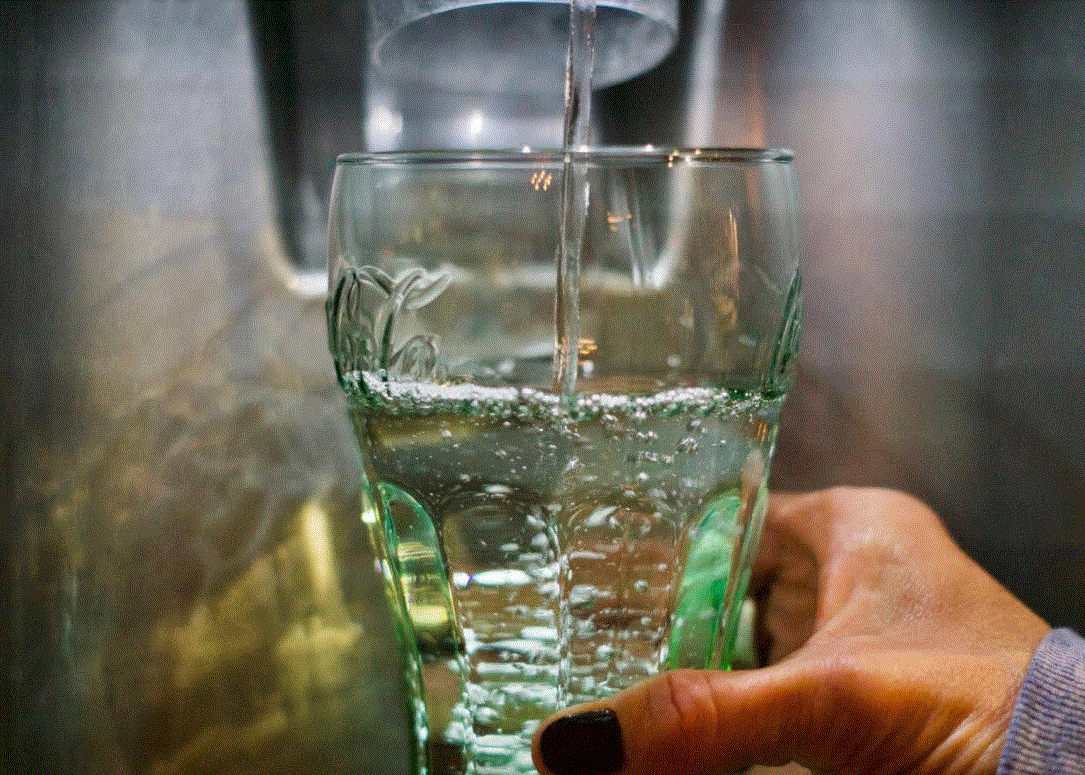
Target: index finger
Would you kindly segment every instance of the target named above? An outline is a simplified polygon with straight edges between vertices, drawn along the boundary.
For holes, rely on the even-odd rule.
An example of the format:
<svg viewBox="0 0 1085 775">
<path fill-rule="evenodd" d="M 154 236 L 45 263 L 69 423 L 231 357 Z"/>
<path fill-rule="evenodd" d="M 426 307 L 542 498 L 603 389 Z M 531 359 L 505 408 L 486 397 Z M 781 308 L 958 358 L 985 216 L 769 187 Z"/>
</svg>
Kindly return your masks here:
<svg viewBox="0 0 1085 775">
<path fill-rule="evenodd" d="M 791 557 L 796 548 L 806 544 L 805 530 L 800 530 L 797 535 L 791 523 L 796 520 L 794 513 L 796 507 L 809 499 L 809 494 L 775 492 L 769 494 L 762 535 L 751 571 L 749 586 L 749 594 L 756 594 L 763 589 L 790 564 Z"/>
</svg>

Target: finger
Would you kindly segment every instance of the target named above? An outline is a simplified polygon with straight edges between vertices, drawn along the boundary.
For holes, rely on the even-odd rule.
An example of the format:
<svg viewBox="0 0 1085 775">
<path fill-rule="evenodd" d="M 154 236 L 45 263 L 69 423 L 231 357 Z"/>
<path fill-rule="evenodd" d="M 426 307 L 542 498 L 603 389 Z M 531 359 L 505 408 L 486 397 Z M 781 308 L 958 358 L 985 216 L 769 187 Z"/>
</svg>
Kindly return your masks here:
<svg viewBox="0 0 1085 775">
<path fill-rule="evenodd" d="M 801 662 L 757 670 L 733 672 L 681 670 L 664 673 L 607 700 L 571 708 L 547 720 L 535 736 L 532 753 L 535 766 L 545 775 L 692 775 L 736 771 L 754 764 L 778 765 L 797 759 L 803 752 L 795 747 L 800 733 L 806 739 L 818 739 L 818 732 L 810 726 L 820 714 L 804 713 L 803 699 L 815 695 Z"/>
<path fill-rule="evenodd" d="M 943 548 L 952 542 L 938 517 L 919 501 L 904 493 L 874 488 L 838 487 L 795 496 L 786 495 L 770 500 L 766 516 L 766 534 L 775 533 L 809 548 L 819 564 L 859 545 L 879 545 L 889 547 Z"/>
<path fill-rule="evenodd" d="M 794 564 L 797 555 L 808 551 L 805 524 L 805 520 L 814 518 L 810 507 L 817 501 L 808 494 L 781 493 L 776 492 L 769 495 L 764 524 L 757 553 L 751 571 L 751 579 L 748 587 L 750 594 L 757 595 L 776 579 L 781 572 L 786 573 Z"/>
<path fill-rule="evenodd" d="M 752 568 L 748 593 L 756 602 L 757 619 L 754 632 L 759 664 L 764 665 L 776 663 L 799 648 L 812 635 L 817 608 L 818 563 L 804 541 L 796 537 L 791 529 L 781 518 L 781 514 L 803 500 L 806 496 L 787 493 L 771 493 L 769 499 L 766 520 L 758 552 Z"/>
<path fill-rule="evenodd" d="M 749 586 L 751 592 L 758 589 L 774 576 L 779 567 L 784 547 L 791 538 L 790 534 L 778 524 L 778 512 L 799 497 L 793 493 L 769 493 L 762 533 L 753 565 L 751 569 L 751 578 Z"/>
<path fill-rule="evenodd" d="M 797 494 L 784 494 L 770 498 L 765 520 L 766 534 L 775 536 L 783 544 L 798 544 L 809 548 L 820 559 L 827 555 L 831 538 L 837 524 L 851 518 L 848 507 L 842 501 L 852 496 L 841 490 L 829 490 Z"/>
</svg>

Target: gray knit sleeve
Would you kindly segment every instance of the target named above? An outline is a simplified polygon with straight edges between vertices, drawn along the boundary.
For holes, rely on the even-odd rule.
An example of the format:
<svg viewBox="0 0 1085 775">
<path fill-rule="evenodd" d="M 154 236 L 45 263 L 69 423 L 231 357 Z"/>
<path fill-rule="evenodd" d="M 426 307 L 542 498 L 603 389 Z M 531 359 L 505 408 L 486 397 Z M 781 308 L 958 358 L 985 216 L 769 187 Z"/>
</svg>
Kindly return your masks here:
<svg viewBox="0 0 1085 775">
<path fill-rule="evenodd" d="M 1017 701 L 996 775 L 1085 775 L 1085 641 L 1069 629 L 1057 629 L 1048 634 L 1038 648 L 1028 668 L 1022 689 Z"/>
</svg>

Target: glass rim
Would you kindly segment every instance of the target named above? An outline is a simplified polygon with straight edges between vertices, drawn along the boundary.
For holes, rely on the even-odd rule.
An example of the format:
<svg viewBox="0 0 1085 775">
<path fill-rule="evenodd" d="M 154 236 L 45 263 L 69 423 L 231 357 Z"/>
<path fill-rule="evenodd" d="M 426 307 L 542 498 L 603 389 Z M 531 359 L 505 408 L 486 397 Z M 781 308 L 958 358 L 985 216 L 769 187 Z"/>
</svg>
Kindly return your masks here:
<svg viewBox="0 0 1085 775">
<path fill-rule="evenodd" d="M 642 146 L 584 146 L 568 151 L 558 148 L 533 148 L 526 146 L 520 149 L 405 150 L 345 153 L 337 157 L 337 166 L 465 166 L 562 164 L 568 153 L 569 159 L 595 166 L 607 166 L 664 164 L 671 165 L 678 161 L 693 164 L 789 164 L 795 159 L 791 150 L 778 148 L 734 147 L 714 147 L 688 148 L 646 145 Z"/>
</svg>

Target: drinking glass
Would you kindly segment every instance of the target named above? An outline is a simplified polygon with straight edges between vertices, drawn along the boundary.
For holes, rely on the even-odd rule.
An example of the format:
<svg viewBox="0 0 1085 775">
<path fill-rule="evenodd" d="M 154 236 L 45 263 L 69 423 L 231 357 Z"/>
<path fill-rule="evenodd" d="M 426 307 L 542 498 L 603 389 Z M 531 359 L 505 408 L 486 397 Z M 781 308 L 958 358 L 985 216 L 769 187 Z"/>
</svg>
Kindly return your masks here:
<svg viewBox="0 0 1085 775">
<path fill-rule="evenodd" d="M 559 707 L 612 694 L 659 671 L 679 667 L 726 668 L 766 502 L 766 483 L 781 404 L 792 377 L 799 329 L 799 253 L 792 159 L 786 151 L 653 148 L 552 152 L 403 152 L 343 156 L 338 162 L 330 208 L 328 330 L 337 376 L 346 395 L 363 462 L 361 518 L 372 539 L 408 668 L 405 682 L 413 710 L 414 772 L 532 773 L 529 740 L 542 718 Z"/>
</svg>

